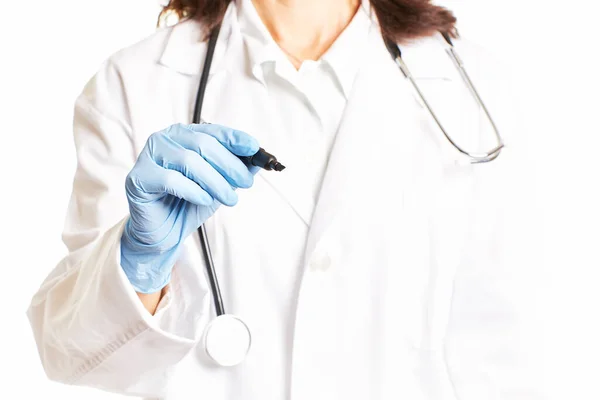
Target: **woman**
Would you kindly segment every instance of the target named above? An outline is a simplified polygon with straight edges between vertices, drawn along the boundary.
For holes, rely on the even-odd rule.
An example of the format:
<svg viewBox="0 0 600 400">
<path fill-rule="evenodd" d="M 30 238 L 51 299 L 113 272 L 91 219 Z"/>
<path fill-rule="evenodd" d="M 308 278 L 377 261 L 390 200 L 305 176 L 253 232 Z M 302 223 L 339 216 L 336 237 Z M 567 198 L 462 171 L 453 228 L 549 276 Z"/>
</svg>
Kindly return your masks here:
<svg viewBox="0 0 600 400">
<path fill-rule="evenodd" d="M 418 82 L 443 106 L 438 112 L 461 116 L 468 103 L 448 96 L 460 81 L 441 63 L 446 57 L 440 32 L 456 37 L 453 14 L 424 0 L 311 0 L 172 0 L 164 9 L 185 18 L 109 58 L 76 101 L 74 127 L 78 162 L 64 235 L 69 254 L 48 277 L 32 301 L 29 314 L 46 373 L 52 380 L 148 398 L 232 400 L 285 399 L 469 399 L 526 398 L 519 329 L 512 313 L 521 293 L 510 278 L 529 262 L 515 263 L 504 243 L 509 215 L 502 212 L 513 198 L 503 185 L 511 164 L 511 152 L 486 166 L 456 162 L 460 155 L 448 144 L 388 53 L 382 37 L 401 44 L 404 56 Z M 227 311 L 244 319 L 252 333 L 252 346 L 244 362 L 232 368 L 214 366 L 200 342 L 207 326 L 214 317 L 214 305 L 196 229 L 205 226 Z M 191 124 L 209 33 L 220 26 L 202 110 L 206 124 Z M 250 169 L 238 157 L 253 155 L 263 146 L 288 168 L 281 172 Z M 502 105 L 497 91 L 488 102 Z"/>
</svg>

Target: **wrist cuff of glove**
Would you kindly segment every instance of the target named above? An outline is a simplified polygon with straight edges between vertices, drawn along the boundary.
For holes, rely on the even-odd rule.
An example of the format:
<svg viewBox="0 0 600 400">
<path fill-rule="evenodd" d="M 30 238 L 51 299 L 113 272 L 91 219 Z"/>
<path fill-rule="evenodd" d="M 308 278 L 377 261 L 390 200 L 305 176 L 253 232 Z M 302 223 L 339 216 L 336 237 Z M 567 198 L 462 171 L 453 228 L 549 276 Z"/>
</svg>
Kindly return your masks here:
<svg viewBox="0 0 600 400">
<path fill-rule="evenodd" d="M 123 232 L 121 239 L 121 266 L 128 279 L 136 291 L 140 293 L 153 293 L 158 291 L 165 287 L 170 281 L 172 268 L 176 261 L 178 246 L 168 250 L 158 250 L 150 246 L 142 244 L 135 240 L 130 234 L 128 229 L 129 221 L 128 221 Z"/>
</svg>

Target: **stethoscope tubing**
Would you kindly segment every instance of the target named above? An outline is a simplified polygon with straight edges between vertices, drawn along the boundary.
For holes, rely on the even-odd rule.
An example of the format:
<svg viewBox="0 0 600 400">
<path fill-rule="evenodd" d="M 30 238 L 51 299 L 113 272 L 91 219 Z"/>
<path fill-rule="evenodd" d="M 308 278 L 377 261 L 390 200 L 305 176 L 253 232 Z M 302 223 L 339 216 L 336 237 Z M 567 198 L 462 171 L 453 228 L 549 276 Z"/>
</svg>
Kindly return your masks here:
<svg viewBox="0 0 600 400">
<path fill-rule="evenodd" d="M 221 293 L 220 286 L 216 273 L 208 236 L 206 230 L 204 223 L 198 229 L 199 239 L 203 252 L 204 259 L 206 266 L 206 270 L 213 297 L 216 315 L 220 316 L 225 314 L 225 310 Z M 217 26 L 212 32 L 208 41 L 206 57 L 203 66 L 200 79 L 199 87 L 196 98 L 195 107 L 193 115 L 193 123 L 198 124 L 202 122 L 201 116 L 203 103 L 213 58 L 221 26 Z"/>
</svg>

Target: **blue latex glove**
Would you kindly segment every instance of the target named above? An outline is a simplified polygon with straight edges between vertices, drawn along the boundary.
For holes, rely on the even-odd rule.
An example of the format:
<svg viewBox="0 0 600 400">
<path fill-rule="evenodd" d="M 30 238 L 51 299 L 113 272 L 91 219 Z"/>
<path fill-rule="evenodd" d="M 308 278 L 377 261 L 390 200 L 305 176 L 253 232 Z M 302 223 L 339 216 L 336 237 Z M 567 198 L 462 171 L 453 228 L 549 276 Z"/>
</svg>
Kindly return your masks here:
<svg viewBox="0 0 600 400">
<path fill-rule="evenodd" d="M 214 214 L 219 205 L 234 206 L 238 199 L 235 189 L 252 187 L 254 174 L 260 169 L 254 167 L 251 171 L 237 156 L 251 156 L 259 150 L 259 143 L 246 133 L 222 126 L 211 124 L 193 125 L 175 125 L 151 135 L 126 180 L 126 193 L 129 205 L 130 214 L 121 239 L 121 266 L 136 291 L 142 293 L 153 293 L 163 288 L 169 282 L 172 268 L 176 260 L 178 251 L 185 239 Z"/>
</svg>

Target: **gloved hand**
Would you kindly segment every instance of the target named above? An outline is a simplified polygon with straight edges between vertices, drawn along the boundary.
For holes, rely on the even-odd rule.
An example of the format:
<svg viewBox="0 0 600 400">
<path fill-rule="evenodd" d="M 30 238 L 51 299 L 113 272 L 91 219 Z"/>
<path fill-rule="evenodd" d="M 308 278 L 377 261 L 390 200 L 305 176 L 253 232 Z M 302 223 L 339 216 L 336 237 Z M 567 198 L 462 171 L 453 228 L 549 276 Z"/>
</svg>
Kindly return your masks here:
<svg viewBox="0 0 600 400">
<path fill-rule="evenodd" d="M 163 288 L 169 282 L 172 269 L 177 257 L 178 250 L 186 238 L 211 217 L 220 205 L 234 206 L 238 199 L 235 189 L 252 187 L 254 174 L 260 169 L 254 167 L 251 171 L 237 156 L 251 156 L 259 150 L 259 143 L 246 133 L 222 126 L 211 124 L 183 125 L 178 124 L 151 135 L 126 180 L 126 193 L 129 205 L 130 214 L 121 239 L 121 266 L 136 291 L 142 293 L 153 293 Z"/>
</svg>

